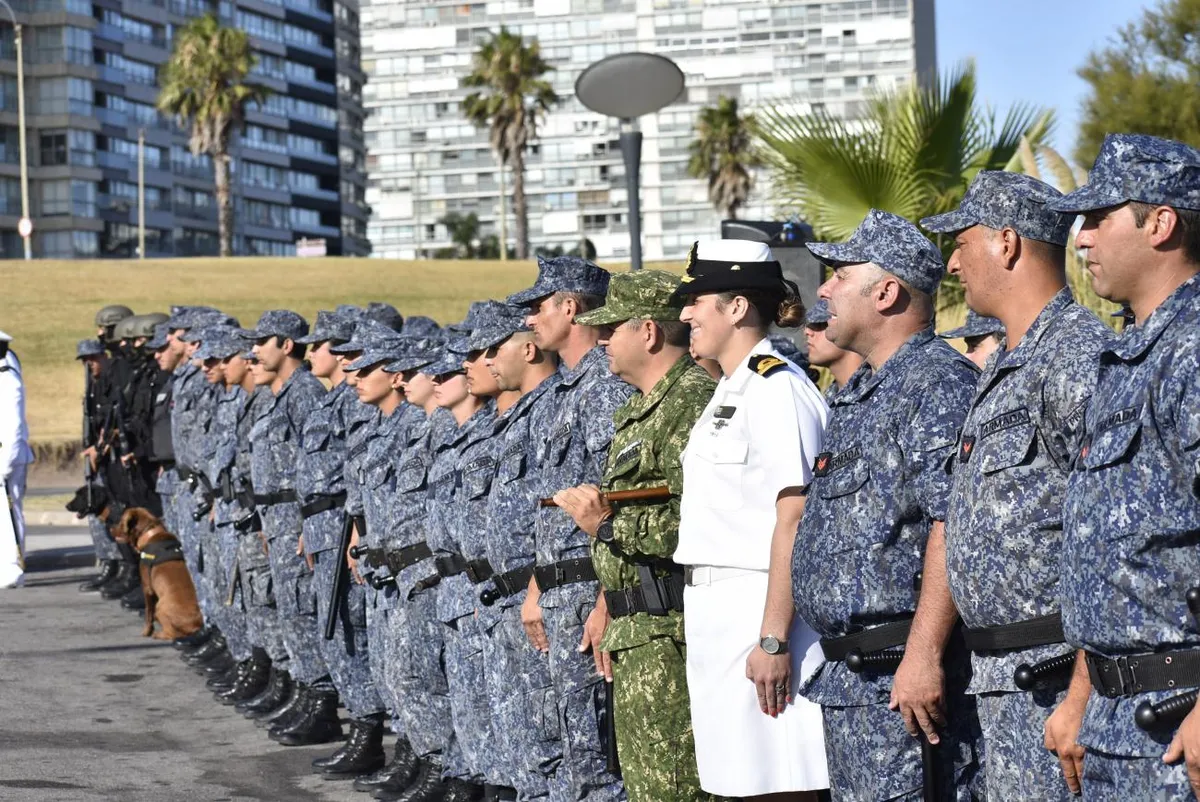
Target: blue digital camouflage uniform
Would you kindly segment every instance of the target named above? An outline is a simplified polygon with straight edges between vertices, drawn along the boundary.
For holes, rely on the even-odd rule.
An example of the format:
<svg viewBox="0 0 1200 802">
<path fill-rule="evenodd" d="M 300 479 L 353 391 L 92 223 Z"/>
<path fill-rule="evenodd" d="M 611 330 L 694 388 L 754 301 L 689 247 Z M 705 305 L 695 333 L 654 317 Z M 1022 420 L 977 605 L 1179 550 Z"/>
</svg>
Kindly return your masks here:
<svg viewBox="0 0 1200 802">
<path fill-rule="evenodd" d="M 1086 438 L 1068 482 L 1064 518 L 1062 601 L 1064 631 L 1070 644 L 1112 658 L 1149 652 L 1200 649 L 1200 630 L 1185 604 L 1185 594 L 1200 578 L 1200 502 L 1196 493 L 1200 464 L 1200 277 L 1184 282 L 1142 322 L 1128 327 L 1100 356 L 1099 378 L 1085 420 Z M 1078 739 L 1087 749 L 1082 786 L 1087 799 L 1106 800 L 1191 798 L 1184 764 L 1166 765 L 1160 759 L 1174 733 L 1167 731 L 1144 732 L 1134 725 L 1133 712 L 1141 701 L 1156 702 L 1182 692 L 1187 682 L 1172 689 L 1109 699 L 1092 691 Z M 1073 213 L 1108 208 L 1129 200 L 1200 210 L 1200 152 L 1179 143 L 1140 135 L 1110 135 L 1104 142 L 1087 184 L 1053 205 L 1061 211 Z"/>
<path fill-rule="evenodd" d="M 1076 302 L 1066 287 L 1051 299 L 1012 350 L 1004 340 L 983 371 L 952 462 L 953 486 L 946 522 L 947 568 L 950 588 L 965 626 L 974 629 L 1002 626 L 1058 614 L 1063 500 L 1069 471 L 1081 444 L 1083 417 L 1095 386 L 1099 352 L 1112 338 L 1112 330 Z M 999 651 L 975 652 L 972 656 L 973 677 L 967 692 L 975 694 L 986 751 L 986 786 L 990 797 L 999 799 L 1054 800 L 1070 798 L 1057 757 L 1044 748 L 1044 722 L 1065 695 L 1069 674 L 1043 681 L 1029 693 L 1020 691 L 1013 680 L 1016 668 L 1074 652 L 1064 642 Z M 927 230 L 950 234 L 981 224 L 995 230 L 1010 228 L 1022 237 L 1065 247 L 1072 219 L 1046 208 L 1047 203 L 1062 197 L 1058 191 L 1027 175 L 981 170 L 957 210 L 920 221 Z M 1005 335 L 1000 321 L 971 312 L 964 326 L 940 335 L 944 338 Z"/>
<path fill-rule="evenodd" d="M 558 706 L 546 656 L 532 646 L 522 625 L 520 610 L 528 591 L 523 589 L 479 610 L 489 629 L 485 646 L 487 677 L 499 764 L 510 772 L 500 783 L 517 789 L 521 799 L 545 798 L 549 792 L 548 780 L 562 763 L 563 751 L 557 714 Z M 538 478 L 539 432 L 548 431 L 555 410 L 553 389 L 559 377 L 552 374 L 495 420 L 491 442 L 498 469 L 488 497 L 485 532 L 487 557 L 495 573 L 504 573 L 535 564 L 535 525 L 539 482 Z M 489 581 L 480 588 L 492 586 Z"/>
<path fill-rule="evenodd" d="M 945 470 L 977 378 L 971 365 L 927 329 L 915 335 L 875 373 L 865 364 L 833 400 L 823 448 L 830 468 L 818 462 L 798 536 L 791 572 L 797 612 L 824 638 L 837 637 L 911 616 L 917 602 L 911 583 L 921 569 L 926 539 L 933 521 L 945 519 L 950 479 Z M 805 697 L 823 706 L 831 788 L 837 799 L 857 800 L 919 799 L 922 784 L 919 742 L 905 732 L 900 714 L 887 708 L 893 677 L 889 674 L 852 674 L 842 662 L 825 662 L 800 690 Z M 965 780 L 975 761 L 973 745 L 960 720 L 974 715 L 954 697 L 965 685 L 948 664 L 946 677 L 952 730 L 944 734 L 939 751 L 950 758 L 957 776 Z M 955 792 L 946 798 L 969 799 L 963 784 L 955 781 Z"/>
<path fill-rule="evenodd" d="M 296 493 L 296 479 L 303 423 L 319 405 L 327 390 L 305 366 L 299 366 L 268 402 L 261 416 L 252 427 L 252 479 L 259 513 L 267 540 L 275 600 L 290 661 L 290 672 L 296 681 L 323 690 L 333 690 L 317 641 L 316 600 L 312 584 L 312 574 L 303 557 L 296 552 L 302 529 L 299 501 L 284 500 L 273 503 L 265 498 L 278 493 Z M 307 324 L 295 313 L 274 310 L 264 313 L 255 330 L 248 335 L 254 339 L 280 334 L 295 338 L 307 333 Z M 300 333 L 289 332 L 289 327 Z"/>
<path fill-rule="evenodd" d="M 564 758 L 552 783 L 569 789 L 572 799 L 619 799 L 625 796 L 620 781 L 608 772 L 599 734 L 603 725 L 605 680 L 596 674 L 593 656 L 578 651 L 587 617 L 596 603 L 599 582 L 580 582 L 551 589 L 541 595 L 545 630 L 550 643 L 550 668 L 559 707 L 559 722 L 563 736 Z M 560 368 L 560 382 L 553 388 L 555 415 L 548 430 L 537 434 L 543 439 L 538 462 L 541 496 L 548 497 L 562 489 L 585 483 L 600 484 L 612 434 L 614 413 L 632 395 L 632 388 L 609 372 L 603 348 L 592 348 L 573 368 Z M 557 508 L 539 508 L 536 529 L 537 564 L 546 565 L 562 560 L 589 556 L 589 540 L 565 511 Z"/>
<path fill-rule="evenodd" d="M 217 406 L 224 389 L 208 382 L 202 370 L 194 404 L 195 415 L 194 422 L 186 448 L 188 463 L 194 473 L 190 493 L 185 494 L 187 511 L 181 510 L 181 516 L 186 516 L 184 522 L 199 546 L 201 571 L 200 576 L 194 577 L 198 596 L 206 620 L 216 622 L 222 621 L 225 596 L 221 591 L 225 584 L 221 577 L 221 555 L 213 524 L 210 519 L 211 501 L 209 494 L 211 483 L 206 469 L 212 460 L 216 440 L 213 428 Z M 231 337 L 235 329 L 228 327 L 205 326 L 193 328 L 185 336 L 185 341 L 202 343 L 192 359 L 202 363 L 205 342 L 223 342 Z"/>
<path fill-rule="evenodd" d="M 916 333 L 877 370 L 865 363 L 833 399 L 822 453 L 817 459 L 791 565 L 796 611 L 823 638 L 833 638 L 912 617 L 917 602 L 912 579 L 922 569 L 926 540 L 934 522 L 945 520 L 950 488 L 947 466 L 978 378 L 973 366 L 927 328 Z M 799 693 L 823 707 L 830 785 L 835 799 L 860 800 L 920 799 L 923 780 L 919 742 L 906 733 L 901 715 L 888 709 L 893 676 L 885 673 L 852 674 L 843 661 L 825 661 L 802 686 Z M 809 245 L 818 258 L 835 265 L 872 262 L 924 292 L 935 292 L 942 273 L 941 256 L 911 223 L 873 209 L 848 243 Z M 968 783 L 975 781 L 977 723 L 972 699 L 962 695 L 969 673 L 966 657 L 951 650 L 945 660 L 948 725 L 937 748 L 941 770 L 939 799 L 971 799 Z"/>
<path fill-rule="evenodd" d="M 366 588 L 349 581 L 336 601 L 338 624 L 333 638 L 327 641 L 324 636 L 326 618 L 330 615 L 332 589 L 338 573 L 345 570 L 345 555 L 337 551 L 346 515 L 343 503 L 303 519 L 304 550 L 314 559 L 313 583 L 317 604 L 318 645 L 324 662 L 351 718 L 360 719 L 383 712 L 384 707 L 374 684 L 369 663 L 366 621 Z M 316 409 L 304 420 L 296 486 L 304 503 L 316 502 L 323 497 L 337 498 L 346 492 L 345 465 L 348 421 L 356 414 L 359 403 L 353 389 L 343 382 L 322 397 Z"/>
</svg>

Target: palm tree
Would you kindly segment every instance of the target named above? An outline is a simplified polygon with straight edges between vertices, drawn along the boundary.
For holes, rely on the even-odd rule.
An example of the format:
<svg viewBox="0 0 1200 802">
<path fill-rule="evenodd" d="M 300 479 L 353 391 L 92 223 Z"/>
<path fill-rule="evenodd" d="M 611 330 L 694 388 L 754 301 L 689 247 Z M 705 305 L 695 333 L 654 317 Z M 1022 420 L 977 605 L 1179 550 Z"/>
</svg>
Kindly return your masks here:
<svg viewBox="0 0 1200 802">
<path fill-rule="evenodd" d="M 754 146 L 751 130 L 754 124 L 753 114 L 739 115 L 738 100 L 721 95 L 715 106 L 701 108 L 695 128 L 697 137 L 689 147 L 688 173 L 693 177 L 707 180 L 710 200 L 716 210 L 724 215 L 726 219 L 736 219 L 738 208 L 745 204 L 753 185 L 750 169 L 761 165 L 761 160 Z"/>
<path fill-rule="evenodd" d="M 528 213 L 524 187 L 525 148 L 537 139 L 537 128 L 541 120 L 559 100 L 551 85 L 542 77 L 554 69 L 542 57 L 536 39 L 526 44 L 520 35 L 502 29 L 483 44 L 474 55 L 471 72 L 461 80 L 464 87 L 476 90 L 463 99 L 462 108 L 466 117 L 477 127 L 489 129 L 490 144 L 499 159 L 501 171 L 511 163 L 513 179 L 512 196 L 516 230 L 516 259 L 526 259 L 529 252 Z"/>
<path fill-rule="evenodd" d="M 777 206 L 798 214 L 811 224 L 819 239 L 847 239 L 871 207 L 889 211 L 913 221 L 955 208 L 978 170 L 1004 168 L 1018 151 L 1023 136 L 1033 145 L 1041 145 L 1053 127 L 1053 111 L 1022 105 L 1015 106 L 999 121 L 994 110 L 977 107 L 974 64 L 968 63 L 925 85 L 916 85 L 871 99 L 861 119 L 847 121 L 820 110 L 802 114 L 782 106 L 762 111 L 755 129 L 766 146 Z M 959 285 L 952 277 L 943 283 L 938 306 L 954 305 L 962 299 Z M 941 236 L 937 241 L 947 257 L 954 246 L 951 238 Z"/>
<path fill-rule="evenodd" d="M 480 241 L 480 222 L 476 214 L 472 212 L 464 216 L 456 212 L 450 212 L 437 221 L 445 227 L 454 246 L 455 258 L 473 259 L 479 257 L 477 252 Z"/>
<path fill-rule="evenodd" d="M 229 150 L 233 135 L 243 127 L 247 106 L 265 101 L 268 91 L 265 87 L 245 82 L 256 61 L 245 32 L 220 25 L 215 15 L 210 13 L 190 21 L 177 33 L 172 54 L 162 70 L 157 106 L 160 111 L 174 117 L 180 126 L 190 129 L 189 147 L 193 155 L 208 154 L 213 161 L 215 190 L 219 211 L 219 254 L 224 257 L 232 254 L 233 222 Z"/>
</svg>

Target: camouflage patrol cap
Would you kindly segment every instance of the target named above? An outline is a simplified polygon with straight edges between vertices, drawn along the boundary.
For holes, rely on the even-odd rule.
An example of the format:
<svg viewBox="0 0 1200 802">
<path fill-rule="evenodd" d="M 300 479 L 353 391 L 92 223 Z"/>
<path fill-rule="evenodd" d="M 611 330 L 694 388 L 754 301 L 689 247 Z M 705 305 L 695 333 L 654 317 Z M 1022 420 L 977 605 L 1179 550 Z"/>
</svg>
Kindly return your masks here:
<svg viewBox="0 0 1200 802">
<path fill-rule="evenodd" d="M 447 339 L 438 359 L 420 368 L 420 372 L 433 377 L 437 377 L 465 371 L 463 364 L 466 355 L 470 350 L 469 341 L 466 335 L 457 335 Z"/>
<path fill-rule="evenodd" d="M 927 230 L 936 233 L 953 233 L 965 230 L 978 224 L 997 230 L 1010 228 L 1022 237 L 1065 247 L 1074 218 L 1050 209 L 1049 204 L 1064 197 L 1057 189 L 1028 175 L 1004 171 L 980 171 L 967 189 L 958 208 L 946 213 L 924 218 L 919 222 Z"/>
<path fill-rule="evenodd" d="M 678 320 L 684 304 L 682 298 L 675 295 L 680 283 L 679 277 L 666 271 L 644 269 L 613 275 L 610 281 L 604 305 L 577 317 L 575 322 L 581 325 L 600 326 L 623 322 L 634 319 L 664 321 Z"/>
<path fill-rule="evenodd" d="M 278 309 L 264 312 L 253 329 L 244 329 L 240 332 L 243 337 L 257 341 L 273 337 L 280 337 L 297 342 L 309 333 L 309 327 L 306 320 L 299 314 L 290 310 Z"/>
<path fill-rule="evenodd" d="M 995 318 L 978 315 L 969 309 L 963 326 L 940 333 L 939 337 L 946 339 L 982 337 L 993 334 L 1003 334 L 1005 330 L 1003 324 Z"/>
<path fill-rule="evenodd" d="M 425 338 L 411 339 L 402 356 L 384 367 L 385 372 L 396 373 L 419 369 L 432 364 L 440 358 L 446 342 L 445 337 L 439 332 L 433 336 Z"/>
<path fill-rule="evenodd" d="M 401 332 L 404 320 L 400 312 L 393 305 L 376 301 L 368 303 L 361 313 L 362 318 L 377 321 L 395 332 Z"/>
<path fill-rule="evenodd" d="M 355 324 L 352 335 L 348 341 L 339 345 L 331 346 L 330 351 L 336 354 L 345 354 L 363 351 L 375 340 L 392 336 L 397 336 L 397 332 L 385 324 L 373 319 L 362 319 Z"/>
<path fill-rule="evenodd" d="M 109 305 L 100 309 L 95 316 L 95 325 L 98 327 L 105 327 L 114 326 L 123 319 L 132 316 L 134 313 L 130 308 L 122 305 Z"/>
<path fill-rule="evenodd" d="M 538 256 L 538 276 L 533 286 L 513 294 L 506 299 L 508 303 L 525 306 L 558 292 L 570 292 L 598 296 L 606 296 L 610 275 L 607 271 L 590 261 L 576 256 L 563 256 L 547 259 Z"/>
<path fill-rule="evenodd" d="M 202 361 L 212 359 L 225 359 L 241 353 L 246 344 L 235 329 L 227 328 L 215 328 L 208 331 L 200 346 L 195 353 L 194 358 Z"/>
<path fill-rule="evenodd" d="M 417 338 L 423 338 L 434 336 L 441 328 L 434 319 L 424 316 L 409 316 L 404 321 L 401 331 L 405 336 Z"/>
<path fill-rule="evenodd" d="M 90 357 L 101 356 L 106 353 L 105 347 L 99 340 L 93 339 L 84 339 L 77 342 L 76 355 L 76 359 L 84 359 Z"/>
<path fill-rule="evenodd" d="M 169 343 L 168 335 L 171 329 L 169 323 L 164 322 L 155 326 L 153 337 L 143 346 L 146 350 L 153 351 L 157 351 L 166 348 Z"/>
<path fill-rule="evenodd" d="M 173 306 L 167 322 L 170 330 L 176 330 L 187 329 L 198 324 L 206 316 L 221 314 L 218 309 L 206 306 Z"/>
<path fill-rule="evenodd" d="M 1200 211 L 1200 150 L 1176 141 L 1140 134 L 1109 134 L 1104 140 L 1086 184 L 1051 204 L 1052 208 L 1062 213 L 1077 214 L 1116 206 L 1132 201 Z"/>
<path fill-rule="evenodd" d="M 382 363 L 391 363 L 402 357 L 407 349 L 411 345 L 411 341 L 392 331 L 391 336 L 382 336 L 374 338 L 365 345 L 360 356 L 353 361 L 344 365 L 343 370 L 351 372 L 361 370 Z"/>
<path fill-rule="evenodd" d="M 349 341 L 352 337 L 356 323 L 355 319 L 335 311 L 320 310 L 311 333 L 307 336 L 296 339 L 297 343 L 310 345 L 332 340 Z"/>
<path fill-rule="evenodd" d="M 828 302 L 824 299 L 819 299 L 812 307 L 808 309 L 805 319 L 805 326 L 811 326 L 822 325 L 827 324 L 831 317 L 831 313 L 829 309 Z"/>
<path fill-rule="evenodd" d="M 498 301 L 489 301 L 485 315 L 470 333 L 468 343 L 470 350 L 485 350 L 506 340 L 516 332 L 529 330 L 524 323 L 528 313 L 525 307 Z"/>
<path fill-rule="evenodd" d="M 848 241 L 841 243 L 806 243 L 806 247 L 821 261 L 834 267 L 872 262 L 917 290 L 932 295 L 946 272 L 940 251 L 920 231 L 914 224 L 892 213 L 871 209 Z"/>
</svg>

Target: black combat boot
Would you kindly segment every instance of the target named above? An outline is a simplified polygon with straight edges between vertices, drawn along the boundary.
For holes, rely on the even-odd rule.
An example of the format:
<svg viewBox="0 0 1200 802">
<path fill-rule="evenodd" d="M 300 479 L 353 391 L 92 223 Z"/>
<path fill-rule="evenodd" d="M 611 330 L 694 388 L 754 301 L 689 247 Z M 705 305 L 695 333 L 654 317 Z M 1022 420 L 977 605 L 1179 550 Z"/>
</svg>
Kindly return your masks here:
<svg viewBox="0 0 1200 802">
<path fill-rule="evenodd" d="M 227 645 L 223 638 L 215 637 L 182 658 L 187 665 L 193 667 L 202 666 L 227 653 Z"/>
<path fill-rule="evenodd" d="M 100 590 L 101 597 L 108 600 L 119 599 L 134 588 L 140 586 L 140 580 L 137 565 L 129 562 L 122 561 L 118 566 L 115 574 L 110 581 L 103 586 Z"/>
<path fill-rule="evenodd" d="M 100 569 L 97 575 L 81 583 L 78 587 L 79 592 L 95 592 L 100 590 L 101 586 L 105 585 L 116 576 L 120 562 L 117 560 L 102 560 L 100 564 Z"/>
<path fill-rule="evenodd" d="M 224 674 L 232 669 L 236 666 L 236 662 L 233 657 L 226 648 L 210 659 L 198 665 L 193 666 L 193 670 L 206 678 L 217 676 Z"/>
<path fill-rule="evenodd" d="M 365 718 L 352 720 L 350 732 L 346 748 L 339 750 L 340 758 L 323 766 L 320 773 L 327 779 L 340 779 L 347 780 L 376 771 L 384 765 L 386 756 L 382 746 L 383 726 L 383 713 Z"/>
<path fill-rule="evenodd" d="M 443 802 L 480 802 L 484 799 L 485 787 L 481 785 L 459 779 L 450 779 L 447 784 L 447 790 L 442 798 Z"/>
<path fill-rule="evenodd" d="M 433 753 L 420 761 L 418 772 L 409 785 L 400 787 L 385 785 L 378 788 L 372 793 L 373 798 L 380 800 L 388 800 L 395 802 L 442 802 L 449 785 L 441 779 L 442 757 L 440 753 Z"/>
<path fill-rule="evenodd" d="M 292 684 L 290 676 L 285 670 L 272 666 L 268 682 L 264 690 L 256 696 L 238 704 L 234 707 L 238 712 L 249 718 L 269 715 L 287 704 L 292 695 Z"/>
<path fill-rule="evenodd" d="M 243 670 L 235 679 L 234 686 L 223 692 L 217 694 L 217 700 L 224 705 L 233 705 L 254 698 L 264 690 L 269 683 L 271 675 L 271 662 L 263 649 L 255 648 L 250 658 L 239 665 Z"/>
<path fill-rule="evenodd" d="M 403 791 L 413 783 L 419 771 L 421 763 L 406 738 L 400 736 L 395 743 L 393 758 L 386 766 L 371 774 L 358 777 L 353 786 L 356 791 L 373 791 L 380 788 L 387 787 L 396 791 Z"/>
<path fill-rule="evenodd" d="M 309 687 L 309 702 L 304 709 L 303 715 L 299 715 L 287 726 L 272 727 L 269 732 L 269 738 L 284 746 L 302 746 L 326 743 L 343 738 L 343 733 L 338 717 L 338 697 L 335 690 L 315 690 Z"/>
<path fill-rule="evenodd" d="M 224 672 L 217 675 L 208 677 L 205 683 L 207 689 L 215 693 L 221 693 L 231 688 L 235 685 L 240 674 L 244 673 L 243 663 L 234 663 Z"/>
<path fill-rule="evenodd" d="M 308 703 L 310 691 L 309 687 L 302 683 L 294 682 L 292 695 L 288 702 L 271 714 L 263 716 L 257 718 L 257 726 L 263 727 L 269 730 L 279 726 L 287 726 L 299 717 L 303 715 Z"/>
<path fill-rule="evenodd" d="M 219 631 L 216 627 L 207 626 L 190 635 L 174 639 L 171 644 L 176 650 L 183 651 L 200 647 Z"/>
<path fill-rule="evenodd" d="M 120 604 L 122 608 L 135 612 L 141 613 L 145 611 L 145 597 L 140 582 L 121 597 Z"/>
</svg>

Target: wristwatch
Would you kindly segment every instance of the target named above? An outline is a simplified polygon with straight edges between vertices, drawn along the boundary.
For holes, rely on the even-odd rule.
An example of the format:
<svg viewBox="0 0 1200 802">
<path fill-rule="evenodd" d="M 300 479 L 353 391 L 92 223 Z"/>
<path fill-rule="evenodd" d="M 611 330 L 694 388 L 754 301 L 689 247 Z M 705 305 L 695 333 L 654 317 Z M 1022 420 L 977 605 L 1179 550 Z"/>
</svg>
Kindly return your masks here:
<svg viewBox="0 0 1200 802">
<path fill-rule="evenodd" d="M 601 542 L 610 543 L 613 539 L 613 526 L 611 517 L 605 519 L 600 523 L 596 533 L 596 539 Z"/>
<path fill-rule="evenodd" d="M 759 642 L 760 648 L 768 654 L 773 655 L 786 654 L 788 651 L 788 641 L 779 639 L 770 635 L 761 638 Z"/>
</svg>

